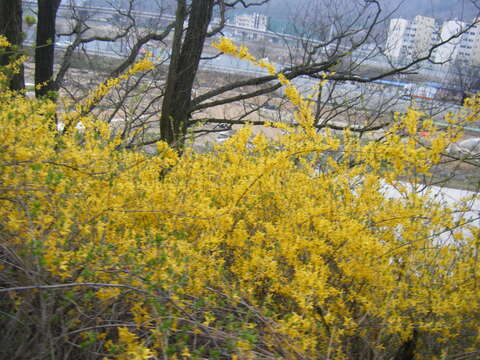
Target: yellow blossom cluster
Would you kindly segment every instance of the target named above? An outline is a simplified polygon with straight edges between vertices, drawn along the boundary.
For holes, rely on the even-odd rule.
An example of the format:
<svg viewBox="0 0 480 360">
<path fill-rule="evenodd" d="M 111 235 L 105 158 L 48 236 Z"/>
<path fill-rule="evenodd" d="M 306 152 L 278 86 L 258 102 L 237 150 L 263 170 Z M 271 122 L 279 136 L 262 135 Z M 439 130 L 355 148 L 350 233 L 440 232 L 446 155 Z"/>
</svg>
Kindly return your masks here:
<svg viewBox="0 0 480 360">
<path fill-rule="evenodd" d="M 113 88 L 134 75 L 139 72 L 152 70 L 154 66 L 150 59 L 152 55 L 147 54 L 143 59 L 135 63 L 124 73 L 114 78 L 110 78 L 103 82 L 94 89 L 85 100 L 75 105 L 75 110 L 64 114 L 62 121 L 65 125 L 65 129 L 69 129 L 74 127 L 78 124 L 80 117 L 85 117 L 97 103 L 101 101 L 111 90 Z"/>
<path fill-rule="evenodd" d="M 295 119 L 302 128 L 310 134 L 313 134 L 313 122 L 314 118 L 312 112 L 310 102 L 304 99 L 298 90 L 286 76 L 282 73 L 277 73 L 276 67 L 271 63 L 265 60 L 257 60 L 254 56 L 249 53 L 248 49 L 243 46 L 237 47 L 229 38 L 222 38 L 215 42 L 211 45 L 222 52 L 239 58 L 240 59 L 245 59 L 257 66 L 266 70 L 271 76 L 276 76 L 280 83 L 285 89 L 285 94 L 289 100 L 298 110 L 293 114 Z M 324 86 L 326 83 L 327 74 L 325 72 L 321 74 L 323 79 L 320 83 L 320 86 Z"/>
<path fill-rule="evenodd" d="M 468 210 L 462 205 L 445 205 L 423 191 L 420 180 L 440 161 L 447 145 L 459 137 L 455 127 L 440 132 L 431 121 L 421 121 L 422 114 L 410 109 L 384 135 L 382 141 L 365 142 L 347 131 L 337 135 L 312 130 L 310 109 L 297 90 L 281 73 L 277 76 L 297 110 L 299 127 L 274 140 L 253 134 L 248 126 L 210 152 L 199 154 L 187 148 L 180 157 L 164 143 L 159 143 L 156 156 L 121 149 L 108 127 L 77 109 L 76 120 L 90 125 L 81 132 L 74 129 L 60 133 L 52 126 L 58 110 L 49 100 L 36 101 L 0 89 L 0 224 L 2 245 L 29 267 L 19 275 L 18 266 L 0 259 L 5 274 L 28 283 L 77 284 L 70 292 L 56 292 L 60 307 L 50 321 L 56 320 L 63 309 L 67 312 L 57 338 L 75 342 L 77 334 L 92 329 L 101 332 L 79 346 L 120 359 L 183 358 L 258 358 L 260 353 L 270 358 L 299 359 L 350 359 L 361 350 L 373 352 L 377 358 L 393 358 L 396 349 L 418 332 L 425 346 L 418 349 L 417 358 L 438 359 L 437 343 L 449 342 L 444 355 L 456 354 L 464 346 L 479 346 L 478 323 L 480 303 L 478 250 L 480 230 L 468 223 Z M 451 122 L 478 121 L 479 99 L 473 97 Z M 247 51 L 224 39 L 217 45 L 220 50 L 253 61 Z M 22 309 L 33 295 L 17 292 L 12 309 Z M 117 80 L 100 87 L 83 106 L 102 97 Z M 429 130 L 429 144 L 422 144 L 417 135 L 418 129 Z M 394 197 L 386 190 L 395 189 L 399 196 Z M 257 64 L 270 70 L 275 70 L 265 63 Z M 463 342 L 454 342 L 460 335 Z"/>
<path fill-rule="evenodd" d="M 5 36 L 1 35 L 0 36 L 0 48 L 4 48 L 9 46 L 10 45 L 8 41 Z"/>
<path fill-rule="evenodd" d="M 15 60 L 8 64 L 3 66 L 3 68 L 0 72 L 0 84 L 4 84 L 9 79 L 11 75 L 19 73 L 21 64 L 26 61 L 26 56 L 18 56 Z M 5 36 L 0 35 L 0 55 L 6 49 L 10 50 L 9 48 L 10 44 L 7 40 Z"/>
</svg>

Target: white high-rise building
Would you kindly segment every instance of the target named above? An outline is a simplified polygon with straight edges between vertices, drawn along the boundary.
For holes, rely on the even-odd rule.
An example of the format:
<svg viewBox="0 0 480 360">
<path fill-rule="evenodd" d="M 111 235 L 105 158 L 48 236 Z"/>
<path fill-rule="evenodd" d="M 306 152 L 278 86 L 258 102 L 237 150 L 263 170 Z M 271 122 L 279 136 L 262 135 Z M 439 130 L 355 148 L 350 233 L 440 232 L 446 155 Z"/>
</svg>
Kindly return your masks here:
<svg viewBox="0 0 480 360">
<path fill-rule="evenodd" d="M 394 59 L 398 59 L 403 51 L 408 47 L 409 39 L 409 35 L 406 30 L 409 25 L 410 21 L 406 19 L 398 18 L 394 18 L 396 19 L 391 19 L 389 28 L 388 35 L 385 52 L 390 58 Z"/>
<path fill-rule="evenodd" d="M 475 19 L 475 25 L 470 27 L 460 36 L 460 40 L 457 49 L 456 56 L 453 60 L 467 63 L 473 65 L 480 66 L 480 19 Z"/>
<path fill-rule="evenodd" d="M 404 59 L 410 59 L 427 55 L 429 50 L 438 37 L 438 27 L 434 18 L 418 15 L 412 20 L 399 18 L 391 19 L 389 29 L 385 52 L 387 56 L 395 60 Z"/>
<path fill-rule="evenodd" d="M 469 24 L 458 20 L 447 20 L 439 27 L 433 18 L 426 17 L 418 15 L 412 20 L 399 18 L 393 19 L 390 22 L 385 52 L 392 60 L 410 60 L 413 58 L 428 55 L 428 52 L 433 45 L 446 40 L 451 39 L 449 42 L 438 47 L 434 50 L 432 59 L 436 62 L 441 63 L 450 64 L 462 62 L 472 65 L 480 65 L 480 19 L 477 19 L 477 25 L 469 27 Z M 454 36 L 462 32 L 463 33 L 457 37 Z"/>
<path fill-rule="evenodd" d="M 469 33 L 465 33 L 457 37 L 453 37 L 457 34 L 466 29 L 467 25 L 464 21 L 453 20 L 443 22 L 440 33 L 440 41 L 444 41 L 451 39 L 448 43 L 442 45 L 436 49 L 434 58 L 436 62 L 445 63 L 462 59 L 470 56 L 472 47 L 473 44 L 469 44 L 472 40 Z"/>
<path fill-rule="evenodd" d="M 480 66 L 480 19 L 476 19 L 474 26 L 458 20 L 453 20 L 445 21 L 442 25 L 440 36 L 441 40 L 444 41 L 453 38 L 449 42 L 438 47 L 435 53 L 435 60 L 438 62 L 450 64 L 459 63 L 467 63 L 465 64 Z M 461 33 L 458 37 L 454 37 L 455 35 Z"/>
</svg>

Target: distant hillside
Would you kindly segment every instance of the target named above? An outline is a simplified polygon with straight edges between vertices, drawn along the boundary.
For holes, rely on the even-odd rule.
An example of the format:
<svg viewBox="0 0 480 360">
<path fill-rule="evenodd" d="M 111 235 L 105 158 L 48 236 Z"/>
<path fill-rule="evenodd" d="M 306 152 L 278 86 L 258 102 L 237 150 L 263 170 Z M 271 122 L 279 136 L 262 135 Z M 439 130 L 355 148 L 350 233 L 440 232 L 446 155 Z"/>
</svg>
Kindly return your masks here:
<svg viewBox="0 0 480 360">
<path fill-rule="evenodd" d="M 433 17 L 440 20 L 453 19 L 455 18 L 470 21 L 479 13 L 479 9 L 472 0 L 405 0 L 399 9 L 399 14 L 405 17 L 413 17 L 418 14 Z M 389 0 L 390 7 L 399 1 Z M 480 4 L 477 0 L 474 1 L 476 2 Z"/>
<path fill-rule="evenodd" d="M 394 16 L 401 17 L 412 18 L 418 14 L 428 16 L 434 17 L 440 20 L 459 18 L 470 21 L 480 12 L 480 0 L 381 0 L 380 2 L 384 10 L 385 15 L 394 10 L 395 10 Z M 240 13 L 251 12 L 259 12 L 281 20 L 290 20 L 303 13 L 308 13 L 312 16 L 312 11 L 316 11 L 320 17 L 327 7 L 335 7 L 342 10 L 347 9 L 355 3 L 358 5 L 363 3 L 359 1 L 343 0 L 272 0 L 261 6 L 252 6 L 245 9 L 239 5 L 234 11 L 230 11 L 230 16 Z M 135 3 L 135 9 L 146 11 L 158 11 L 160 5 L 166 11 L 170 13 L 174 12 L 175 4 L 175 0 L 137 0 Z M 97 6 L 109 6 L 110 0 L 75 0 L 76 3 Z M 117 6 L 122 3 L 127 4 L 128 0 L 117 0 L 115 3 Z M 255 2 L 251 0 L 247 2 Z"/>
<path fill-rule="evenodd" d="M 441 20 L 457 18 L 471 21 L 480 10 L 480 0 L 406 0 L 402 1 L 396 0 L 382 0 L 381 3 L 385 14 L 396 9 L 394 16 L 398 16 L 412 18 L 418 14 L 433 17 Z M 298 10 L 303 8 L 312 9 L 316 8 L 320 10 L 323 6 L 329 6 L 333 3 L 339 8 L 338 3 L 344 1 L 338 1 L 335 3 L 330 0 L 272 0 L 261 7 L 252 7 L 246 10 L 238 10 L 241 11 L 256 11 L 264 13 L 270 16 L 281 18 L 289 18 Z M 477 6 L 473 3 L 476 2 Z"/>
</svg>

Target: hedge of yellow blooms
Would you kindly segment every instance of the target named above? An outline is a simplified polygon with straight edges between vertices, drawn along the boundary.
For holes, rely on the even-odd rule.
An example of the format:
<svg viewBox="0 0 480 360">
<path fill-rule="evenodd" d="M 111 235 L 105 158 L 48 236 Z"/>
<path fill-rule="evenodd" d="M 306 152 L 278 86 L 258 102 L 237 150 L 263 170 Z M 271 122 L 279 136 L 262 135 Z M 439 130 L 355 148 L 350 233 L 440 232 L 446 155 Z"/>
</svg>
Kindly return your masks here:
<svg viewBox="0 0 480 360">
<path fill-rule="evenodd" d="M 366 142 L 348 130 L 338 134 L 314 129 L 310 105 L 282 74 L 277 74 L 273 65 L 258 61 L 245 50 L 224 39 L 215 45 L 222 51 L 253 62 L 278 76 L 296 110 L 296 124 L 270 124 L 284 131 L 276 140 L 253 134 L 250 127 L 244 127 L 224 143 L 201 155 L 186 147 L 181 157 L 165 143 L 158 143 L 156 155 L 122 149 L 121 142 L 105 124 L 82 112 L 90 103 L 80 104 L 75 111 L 62 114 L 50 100 L 36 100 L 8 91 L 4 84 L 0 92 L 0 208 L 1 253 L 0 298 L 9 314 L 25 322 L 40 321 L 50 339 L 41 351 L 60 357 L 73 345 L 80 358 L 133 359 L 255 359 L 259 358 L 324 359 L 389 358 L 409 340 L 417 339 L 417 358 L 443 358 L 479 347 L 478 229 L 461 216 L 467 202 L 449 208 L 422 191 L 421 178 L 429 175 L 448 145 L 460 136 L 457 125 L 478 120 L 479 98 L 469 99 L 460 113 L 449 115 L 450 128 L 439 131 L 430 119 L 420 121 L 422 114 L 410 108 L 386 130 L 381 140 Z M 99 88 L 86 102 L 98 100 L 115 82 Z M 85 126 L 58 130 L 57 122 L 69 123 L 75 119 Z M 146 60 L 128 74 L 149 69 Z M 390 197 L 385 186 L 397 188 L 399 196 Z M 48 321 L 41 317 L 40 309 L 50 311 Z M 419 130 L 428 132 L 428 142 L 418 135 Z"/>
</svg>

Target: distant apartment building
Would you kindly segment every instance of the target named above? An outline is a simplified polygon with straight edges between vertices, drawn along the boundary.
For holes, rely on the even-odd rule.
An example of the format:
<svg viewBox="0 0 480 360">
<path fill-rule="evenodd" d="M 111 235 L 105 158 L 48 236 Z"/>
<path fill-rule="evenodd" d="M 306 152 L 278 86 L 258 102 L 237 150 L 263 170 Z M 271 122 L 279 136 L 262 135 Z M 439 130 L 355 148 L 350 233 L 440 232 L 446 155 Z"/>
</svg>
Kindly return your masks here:
<svg viewBox="0 0 480 360">
<path fill-rule="evenodd" d="M 252 13 L 250 14 L 246 14 L 238 15 L 233 18 L 233 25 L 246 30 L 238 29 L 234 30 L 234 35 L 245 40 L 260 40 L 264 39 L 264 35 L 254 32 L 256 31 L 263 32 L 267 31 L 268 25 L 268 17 L 264 15 L 257 13 Z"/>
<path fill-rule="evenodd" d="M 467 23 L 457 20 L 449 20 L 444 22 L 441 26 L 436 23 L 435 19 L 418 15 L 412 20 L 399 18 L 393 19 L 390 22 L 385 52 L 392 60 L 409 60 L 415 57 L 427 55 L 430 48 L 433 45 L 451 38 L 449 42 L 440 46 L 434 50 L 432 59 L 436 62 L 448 64 L 462 62 L 472 65 L 480 65 L 480 25 L 476 25 L 466 30 L 469 25 Z M 458 37 L 453 36 L 463 31 L 466 31 Z"/>
<path fill-rule="evenodd" d="M 400 18 L 391 19 L 388 34 L 385 51 L 386 55 L 395 60 L 403 59 L 407 60 L 416 57 L 426 56 L 428 51 L 438 38 L 439 34 L 438 27 L 434 18 L 418 15 L 412 20 Z"/>
<path fill-rule="evenodd" d="M 458 55 L 464 57 L 465 53 L 464 51 L 459 52 L 461 45 L 463 49 L 462 35 L 461 37 L 451 39 L 448 43 L 444 44 L 436 49 L 434 60 L 442 63 L 457 59 Z M 466 28 L 467 24 L 462 21 L 451 20 L 445 21 L 442 25 L 440 33 L 440 41 L 444 41 L 449 39 L 453 36 L 461 31 Z"/>
<path fill-rule="evenodd" d="M 435 61 L 443 63 L 466 63 L 472 65 L 480 65 L 480 27 L 478 24 L 470 27 L 467 23 L 457 20 L 450 20 L 444 22 L 442 25 L 440 35 L 440 40 L 443 41 L 453 38 L 449 42 L 440 46 L 435 53 Z M 457 37 L 453 36 L 463 31 L 463 33 Z"/>
<path fill-rule="evenodd" d="M 234 25 L 240 27 L 262 31 L 266 31 L 268 26 L 268 17 L 264 15 L 257 13 L 250 14 L 246 14 L 238 15 L 234 17 Z"/>
</svg>

